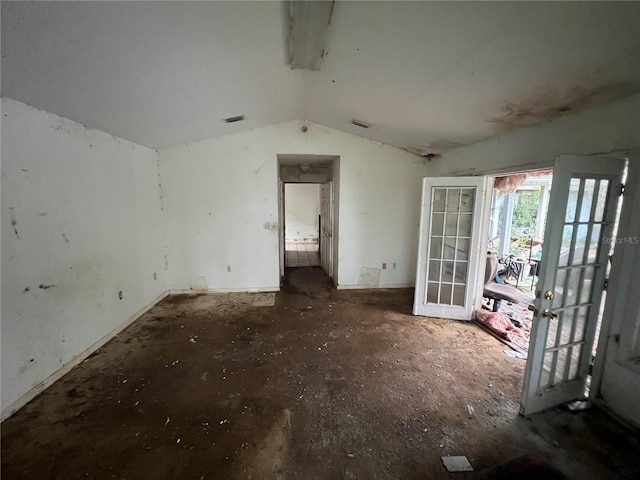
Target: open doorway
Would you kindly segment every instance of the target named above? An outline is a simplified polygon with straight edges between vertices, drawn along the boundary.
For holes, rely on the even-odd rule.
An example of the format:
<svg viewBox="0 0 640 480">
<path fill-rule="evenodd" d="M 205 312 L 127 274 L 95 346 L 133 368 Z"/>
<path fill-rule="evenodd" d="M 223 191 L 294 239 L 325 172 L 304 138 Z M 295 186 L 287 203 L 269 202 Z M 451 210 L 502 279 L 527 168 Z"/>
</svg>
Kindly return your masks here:
<svg viewBox="0 0 640 480">
<path fill-rule="evenodd" d="M 291 268 L 320 266 L 320 254 L 319 250 L 320 238 L 320 184 L 288 183 L 284 185 L 284 201 L 285 251 L 285 266 Z"/>
<path fill-rule="evenodd" d="M 278 155 L 279 178 L 278 183 L 279 200 L 280 276 L 283 283 L 288 275 L 292 269 L 315 268 L 330 284 L 337 285 L 338 215 L 339 157 L 323 155 L 283 155 Z"/>
<path fill-rule="evenodd" d="M 533 314 L 530 308 L 534 301 L 539 270 L 544 248 L 544 237 L 549 197 L 553 178 L 552 170 L 537 171 L 500 176 L 495 179 L 489 220 L 486 267 L 482 309 L 477 316 L 478 322 L 490 333 L 513 349 L 515 355 L 525 357 L 528 350 Z M 570 195 L 578 195 L 572 191 Z"/>
<path fill-rule="evenodd" d="M 511 303 L 520 305 L 533 312 L 521 400 L 521 414 L 527 415 L 584 397 L 593 364 L 593 349 L 598 337 L 597 331 L 601 321 L 604 292 L 607 288 L 615 229 L 620 209 L 626 158 L 616 157 L 559 155 L 554 163 L 552 189 L 549 199 L 539 271 L 535 274 L 533 304 L 522 306 L 520 297 Z M 417 271 L 413 313 L 417 315 L 465 320 L 471 320 L 480 313 L 496 318 L 500 313 L 480 308 L 479 297 L 497 297 L 486 290 L 499 270 L 485 275 L 488 258 L 481 247 L 488 239 L 491 190 L 487 188 L 495 180 L 488 177 L 428 177 L 423 180 L 423 198 Z M 515 277 L 518 286 L 510 285 L 511 290 L 520 291 L 519 278 L 507 272 L 507 277 Z M 507 331 L 516 328 L 506 316 Z"/>
</svg>

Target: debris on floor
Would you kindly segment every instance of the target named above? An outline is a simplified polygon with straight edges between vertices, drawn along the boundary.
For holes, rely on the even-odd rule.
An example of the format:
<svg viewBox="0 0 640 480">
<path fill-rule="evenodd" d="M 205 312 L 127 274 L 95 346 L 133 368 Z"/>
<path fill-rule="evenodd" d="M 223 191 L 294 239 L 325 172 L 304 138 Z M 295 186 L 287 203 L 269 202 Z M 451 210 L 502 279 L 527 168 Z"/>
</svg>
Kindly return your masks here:
<svg viewBox="0 0 640 480">
<path fill-rule="evenodd" d="M 487 329 L 498 338 L 505 341 L 505 343 L 515 349 L 524 353 L 528 350 L 529 336 L 529 331 L 525 328 L 517 328 L 506 315 L 498 312 L 492 312 L 480 309 L 476 311 L 475 317 L 478 323 Z"/>
<path fill-rule="evenodd" d="M 283 290 L 275 295 L 275 305 L 267 308 L 255 306 L 253 293 L 171 295 L 160 302 L 92 356 L 2 423 L 1 438 L 2 479 L 136 478 L 277 479 L 417 479 L 480 474 L 505 460 L 535 453 L 572 479 L 640 479 L 639 439 L 596 409 L 575 414 L 555 409 L 525 419 L 518 414 L 524 367 L 522 360 L 505 356 L 504 346 L 472 324 L 410 315 L 414 289 L 336 290 L 320 268 L 293 268 L 288 271 Z M 473 465 L 472 473 L 448 473 L 440 457 L 463 453 Z M 558 441 L 560 449 L 540 438 Z"/>
<path fill-rule="evenodd" d="M 566 409 L 572 412 L 577 412 L 587 410 L 592 408 L 592 403 L 588 400 L 576 400 L 563 405 Z"/>
<path fill-rule="evenodd" d="M 441 458 L 444 465 L 449 472 L 455 472 L 474 471 L 466 456 L 443 456 Z"/>
<path fill-rule="evenodd" d="M 507 356 L 514 358 L 527 359 L 528 355 L 525 353 L 513 350 L 509 350 L 505 349 L 504 352 Z"/>
<path fill-rule="evenodd" d="M 253 295 L 252 305 L 256 307 L 260 307 L 273 306 L 275 305 L 275 293 L 258 293 Z"/>
</svg>

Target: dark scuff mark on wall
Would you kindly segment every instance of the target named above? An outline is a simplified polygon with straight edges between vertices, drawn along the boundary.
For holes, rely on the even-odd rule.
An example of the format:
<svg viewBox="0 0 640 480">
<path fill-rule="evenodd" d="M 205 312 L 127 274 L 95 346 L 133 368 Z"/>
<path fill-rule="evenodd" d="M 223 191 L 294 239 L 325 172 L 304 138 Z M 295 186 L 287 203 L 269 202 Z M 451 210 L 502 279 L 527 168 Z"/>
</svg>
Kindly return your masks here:
<svg viewBox="0 0 640 480">
<path fill-rule="evenodd" d="M 57 286 L 54 284 L 48 284 L 50 285 L 44 284 L 40 284 L 38 287 L 41 289 L 45 290 Z"/>
<path fill-rule="evenodd" d="M 461 147 L 466 146 L 467 144 L 447 139 L 437 139 L 432 141 L 427 145 L 410 145 L 401 149 L 411 153 L 423 157 L 429 154 L 440 154 Z"/>
<path fill-rule="evenodd" d="M 63 239 L 66 244 L 70 243 L 69 239 L 68 238 L 63 231 L 61 234 Z"/>
<path fill-rule="evenodd" d="M 609 83 L 592 86 L 575 86 L 566 90 L 548 89 L 539 94 L 506 101 L 500 108 L 500 114 L 489 118 L 488 121 L 499 126 L 502 132 L 524 127 L 538 126 L 550 121 L 566 113 L 579 111 L 599 101 L 604 101 L 613 94 L 620 93 L 624 90 L 620 84 Z"/>
<path fill-rule="evenodd" d="M 23 289 L 23 293 L 26 293 L 30 291 L 30 287 L 26 287 Z"/>
<path fill-rule="evenodd" d="M 18 232 L 17 227 L 17 223 L 14 212 L 14 208 L 13 207 L 9 207 L 9 213 L 11 225 L 16 236 L 19 240 L 21 238 Z"/>
<path fill-rule="evenodd" d="M 254 174 L 257 175 L 259 175 L 262 169 L 262 168 L 269 162 L 265 161 L 258 168 L 254 170 Z"/>
</svg>

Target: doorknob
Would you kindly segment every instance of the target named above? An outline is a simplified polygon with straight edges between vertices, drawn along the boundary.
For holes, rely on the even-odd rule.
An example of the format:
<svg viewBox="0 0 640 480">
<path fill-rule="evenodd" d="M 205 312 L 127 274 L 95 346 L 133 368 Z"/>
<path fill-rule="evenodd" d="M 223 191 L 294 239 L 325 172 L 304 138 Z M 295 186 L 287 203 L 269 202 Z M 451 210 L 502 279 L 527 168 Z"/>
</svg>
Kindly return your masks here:
<svg viewBox="0 0 640 480">
<path fill-rule="evenodd" d="M 544 309 L 542 312 L 542 316 L 546 318 L 553 319 L 557 319 L 557 314 L 553 313 L 552 311 L 548 309 Z M 534 312 L 534 316 L 538 316 L 539 315 L 539 311 L 533 306 L 535 305 L 528 305 L 527 309 Z"/>
</svg>

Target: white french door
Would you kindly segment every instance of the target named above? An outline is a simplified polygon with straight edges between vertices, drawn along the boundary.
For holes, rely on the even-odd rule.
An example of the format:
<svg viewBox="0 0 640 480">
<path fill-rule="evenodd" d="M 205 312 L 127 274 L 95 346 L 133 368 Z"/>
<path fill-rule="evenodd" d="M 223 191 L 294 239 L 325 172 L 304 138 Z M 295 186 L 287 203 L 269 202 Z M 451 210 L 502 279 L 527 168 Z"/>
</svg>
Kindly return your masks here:
<svg viewBox="0 0 640 480">
<path fill-rule="evenodd" d="M 528 415 L 584 396 L 609 258 L 610 245 L 605 241 L 612 236 L 625 161 L 617 158 L 562 156 L 556 158 L 544 242 L 544 247 L 534 308 L 534 314 L 521 403 L 521 414 Z"/>
<path fill-rule="evenodd" d="M 416 284 L 414 299 L 413 314 L 426 316 L 465 320 L 471 320 L 475 308 L 480 306 L 481 301 L 485 260 L 485 241 L 488 224 L 487 214 L 492 195 L 487 195 L 492 181 L 485 177 L 441 177 L 437 178 L 425 178 L 423 182 L 422 205 Z"/>
</svg>

